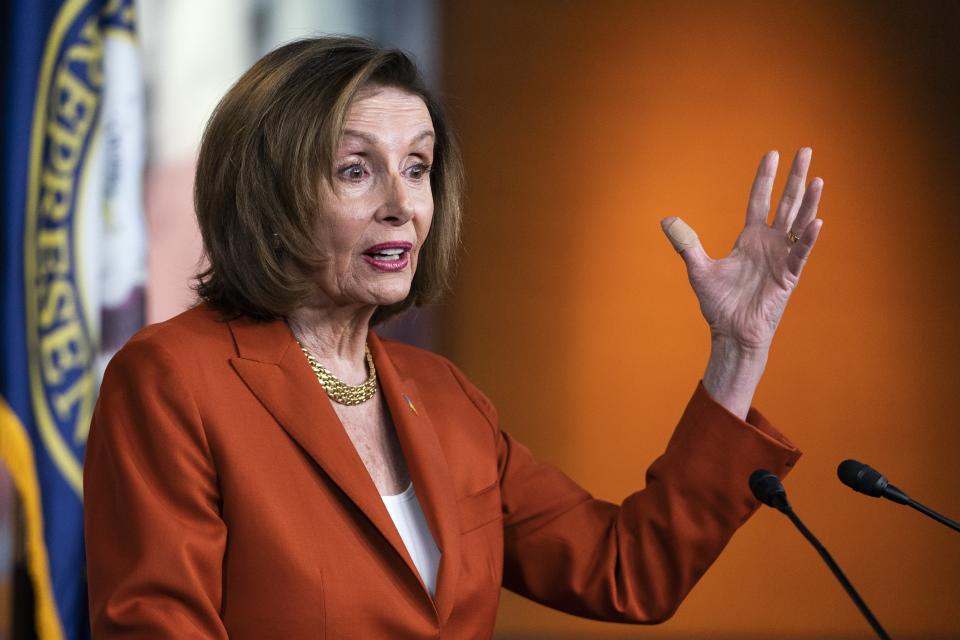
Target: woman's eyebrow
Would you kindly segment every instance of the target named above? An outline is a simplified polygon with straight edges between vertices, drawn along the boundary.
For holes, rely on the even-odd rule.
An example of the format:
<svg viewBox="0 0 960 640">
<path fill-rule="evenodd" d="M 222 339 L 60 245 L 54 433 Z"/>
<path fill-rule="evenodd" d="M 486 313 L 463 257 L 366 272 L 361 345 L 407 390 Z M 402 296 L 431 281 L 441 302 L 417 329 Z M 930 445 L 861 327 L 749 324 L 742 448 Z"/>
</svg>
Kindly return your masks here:
<svg viewBox="0 0 960 640">
<path fill-rule="evenodd" d="M 421 132 L 411 140 L 411 145 L 418 143 L 426 138 L 435 139 L 436 135 L 432 129 L 426 129 Z"/>
<path fill-rule="evenodd" d="M 372 134 L 366 132 L 353 129 L 345 129 L 343 133 L 343 137 L 353 137 L 358 138 L 374 146 L 378 145 L 380 141 L 378 137 Z M 431 129 L 425 129 L 411 139 L 410 145 L 413 145 L 427 138 L 435 139 L 435 132 Z"/>
<path fill-rule="evenodd" d="M 358 138 L 372 145 L 376 145 L 379 141 L 377 137 L 367 133 L 358 130 L 346 129 L 343 133 L 343 137 L 353 137 Z"/>
</svg>

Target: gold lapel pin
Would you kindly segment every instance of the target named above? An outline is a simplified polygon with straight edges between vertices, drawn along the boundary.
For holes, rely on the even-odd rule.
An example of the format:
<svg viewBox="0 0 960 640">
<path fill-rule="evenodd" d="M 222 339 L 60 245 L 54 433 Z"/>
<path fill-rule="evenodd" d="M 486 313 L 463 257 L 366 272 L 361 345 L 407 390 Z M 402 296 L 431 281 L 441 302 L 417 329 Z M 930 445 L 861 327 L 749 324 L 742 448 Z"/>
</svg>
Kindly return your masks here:
<svg viewBox="0 0 960 640">
<path fill-rule="evenodd" d="M 405 400 L 408 406 L 414 415 L 419 416 L 418 412 L 412 400 L 409 395 L 403 393 L 403 397 Z"/>
</svg>

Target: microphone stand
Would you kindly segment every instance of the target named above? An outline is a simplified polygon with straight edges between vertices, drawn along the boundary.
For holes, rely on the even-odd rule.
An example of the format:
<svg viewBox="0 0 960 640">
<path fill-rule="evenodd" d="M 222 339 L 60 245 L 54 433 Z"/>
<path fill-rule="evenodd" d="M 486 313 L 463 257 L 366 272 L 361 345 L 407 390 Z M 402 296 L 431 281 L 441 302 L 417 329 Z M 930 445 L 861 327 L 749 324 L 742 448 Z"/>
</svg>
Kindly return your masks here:
<svg viewBox="0 0 960 640">
<path fill-rule="evenodd" d="M 881 640 L 890 640 L 890 637 L 873 614 L 827 550 L 806 526 L 796 514 L 785 498 L 775 507 L 786 515 L 797 528 L 804 537 L 808 540 L 825 562 L 877 635 Z"/>
<path fill-rule="evenodd" d="M 960 524 L 944 516 L 907 496 L 906 497 L 906 501 L 902 503 L 907 505 L 940 523 L 960 533 Z"/>
<path fill-rule="evenodd" d="M 774 474 L 764 469 L 757 469 L 751 474 L 748 483 L 752 493 L 758 501 L 780 511 L 786 515 L 809 543 L 813 546 L 875 632 L 881 640 L 891 640 L 889 636 L 824 546 L 820 542 L 805 525 L 793 510 L 787 498 L 785 490 L 779 478 Z"/>
</svg>

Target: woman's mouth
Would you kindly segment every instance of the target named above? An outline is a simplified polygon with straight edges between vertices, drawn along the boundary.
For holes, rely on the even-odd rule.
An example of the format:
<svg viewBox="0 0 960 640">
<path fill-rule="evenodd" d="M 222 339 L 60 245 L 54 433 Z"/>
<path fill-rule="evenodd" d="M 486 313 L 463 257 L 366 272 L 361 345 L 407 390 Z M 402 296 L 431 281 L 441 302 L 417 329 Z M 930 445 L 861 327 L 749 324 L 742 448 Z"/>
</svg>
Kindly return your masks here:
<svg viewBox="0 0 960 640">
<path fill-rule="evenodd" d="M 407 242 L 389 242 L 371 246 L 362 253 L 365 261 L 378 271 L 391 272 L 401 271 L 407 267 L 410 261 L 410 252 L 413 245 Z"/>
</svg>

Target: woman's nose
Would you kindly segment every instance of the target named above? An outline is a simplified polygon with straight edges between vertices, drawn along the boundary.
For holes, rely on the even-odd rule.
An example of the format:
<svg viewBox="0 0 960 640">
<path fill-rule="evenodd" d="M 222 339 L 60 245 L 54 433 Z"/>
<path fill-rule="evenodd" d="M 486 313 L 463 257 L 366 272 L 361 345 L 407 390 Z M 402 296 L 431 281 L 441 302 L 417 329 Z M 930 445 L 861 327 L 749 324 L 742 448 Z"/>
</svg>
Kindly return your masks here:
<svg viewBox="0 0 960 640">
<path fill-rule="evenodd" d="M 402 225 L 411 219 L 415 213 L 415 209 L 408 186 L 400 174 L 391 174 L 387 182 L 384 201 L 377 215 L 381 221 L 398 225 Z"/>
</svg>

